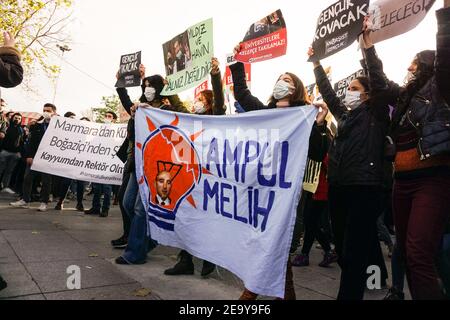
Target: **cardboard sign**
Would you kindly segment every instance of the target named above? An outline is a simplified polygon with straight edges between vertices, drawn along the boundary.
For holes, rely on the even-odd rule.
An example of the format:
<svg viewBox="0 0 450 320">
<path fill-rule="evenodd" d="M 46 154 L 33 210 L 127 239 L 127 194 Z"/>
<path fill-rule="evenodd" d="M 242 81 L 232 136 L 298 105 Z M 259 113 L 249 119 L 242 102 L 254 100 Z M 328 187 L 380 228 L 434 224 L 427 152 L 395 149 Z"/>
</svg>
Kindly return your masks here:
<svg viewBox="0 0 450 320">
<path fill-rule="evenodd" d="M 235 56 L 235 60 L 246 63 L 250 63 L 262 61 L 275 58 L 286 54 L 287 46 L 287 36 L 286 25 L 281 10 L 278 10 L 252 24 L 246 34 L 241 45 L 241 51 Z"/>
<path fill-rule="evenodd" d="M 317 61 L 332 55 L 349 46 L 357 39 L 362 30 L 363 22 L 369 8 L 369 0 L 340 0 L 323 11 L 319 17 L 315 34 L 312 46 L 314 50 L 314 55 L 310 57 L 308 61 L 312 62 Z"/>
<path fill-rule="evenodd" d="M 213 56 L 213 26 L 212 19 L 208 19 L 195 25 L 163 44 L 164 61 L 168 83 L 160 94 L 166 96 L 176 94 L 185 90 L 199 85 L 209 74 L 211 70 L 211 59 Z"/>
<path fill-rule="evenodd" d="M 124 87 L 129 87 L 140 86 L 141 82 L 139 67 L 141 63 L 141 51 L 135 53 L 124 55 L 121 57 L 119 73 L 119 78 L 116 83 L 115 87 L 123 88 Z"/>
</svg>

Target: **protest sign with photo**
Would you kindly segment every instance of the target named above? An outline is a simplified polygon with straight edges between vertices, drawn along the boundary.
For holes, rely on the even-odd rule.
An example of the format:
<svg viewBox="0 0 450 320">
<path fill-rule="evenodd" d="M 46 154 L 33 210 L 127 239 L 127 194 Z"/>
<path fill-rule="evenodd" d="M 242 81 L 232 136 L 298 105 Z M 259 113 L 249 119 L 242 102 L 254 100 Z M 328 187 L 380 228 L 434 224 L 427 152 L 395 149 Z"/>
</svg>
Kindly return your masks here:
<svg viewBox="0 0 450 320">
<path fill-rule="evenodd" d="M 77 120 L 65 117 L 55 116 L 51 120 L 40 144 L 32 165 L 32 170 L 43 172 L 76 180 L 86 181 L 104 184 L 121 185 L 124 165 L 116 154 L 127 135 L 127 124 L 103 124 L 86 121 Z"/>
<path fill-rule="evenodd" d="M 116 83 L 115 87 L 124 88 L 122 87 L 127 87 L 140 86 L 141 82 L 139 67 L 141 63 L 141 51 L 135 53 L 124 55 L 121 57 L 119 73 L 119 78 Z"/>
<path fill-rule="evenodd" d="M 176 94 L 190 88 L 197 86 L 208 76 L 211 69 L 211 59 L 213 56 L 213 23 L 211 18 L 195 25 L 163 44 L 164 63 L 165 65 L 168 84 L 166 85 L 161 94 L 166 96 Z"/>
<path fill-rule="evenodd" d="M 146 209 L 151 237 L 159 243 L 184 249 L 195 256 L 217 264 L 232 272 L 242 279 L 246 288 L 256 293 L 278 297 L 284 297 L 286 269 L 296 216 L 296 208 L 299 201 L 311 130 L 318 110 L 310 105 L 279 110 L 275 109 L 245 113 L 238 116 L 216 117 L 185 114 L 176 114 L 153 108 L 138 110 L 136 116 L 136 172 L 141 198 Z"/>
<path fill-rule="evenodd" d="M 287 46 L 287 34 L 286 25 L 281 10 L 277 10 L 251 25 L 244 38 L 241 44 L 241 51 L 235 56 L 236 60 L 246 63 L 250 63 L 262 61 L 275 58 L 286 54 Z"/>
<path fill-rule="evenodd" d="M 425 17 L 435 2 L 435 0 L 379 0 L 370 4 L 369 11 L 372 20 L 370 20 L 373 32 L 371 37 L 374 44 L 375 43 L 391 38 L 409 31 L 416 27 Z"/>
<path fill-rule="evenodd" d="M 357 39 L 362 30 L 364 18 L 369 8 L 369 0 L 341 0 L 326 8 L 319 16 L 316 30 L 312 46 L 314 53 L 308 60 L 312 62 L 317 61 L 332 55 L 349 46 Z"/>
<path fill-rule="evenodd" d="M 351 81 L 361 76 L 365 76 L 364 71 L 363 69 L 360 69 L 347 77 L 341 80 L 334 84 L 334 91 L 335 91 L 338 98 L 342 99 L 346 96 L 347 89 Z"/>
</svg>

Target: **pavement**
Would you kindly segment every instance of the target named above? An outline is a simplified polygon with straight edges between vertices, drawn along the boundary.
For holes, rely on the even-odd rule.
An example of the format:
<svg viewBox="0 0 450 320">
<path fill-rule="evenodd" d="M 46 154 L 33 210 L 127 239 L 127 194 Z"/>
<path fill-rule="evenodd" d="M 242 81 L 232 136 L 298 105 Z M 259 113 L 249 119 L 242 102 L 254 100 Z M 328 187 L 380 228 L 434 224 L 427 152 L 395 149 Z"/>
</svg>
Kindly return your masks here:
<svg viewBox="0 0 450 320">
<path fill-rule="evenodd" d="M 122 222 L 119 207 L 113 206 L 108 217 L 88 216 L 75 210 L 75 202 L 65 202 L 63 211 L 53 211 L 54 203 L 50 203 L 48 212 L 38 212 L 39 203 L 32 203 L 30 209 L 12 208 L 8 204 L 17 199 L 13 196 L 1 193 L 0 198 L 0 274 L 8 283 L 8 287 L 0 292 L 0 299 L 31 300 L 119 300 L 236 300 L 244 288 L 240 279 L 230 272 L 220 267 L 212 274 L 205 278 L 200 277 L 201 261 L 194 258 L 195 274 L 188 276 L 164 276 L 163 271 L 175 264 L 179 250 L 171 247 L 159 246 L 149 254 L 147 263 L 142 265 L 116 265 L 113 260 L 123 251 L 111 247 L 110 240 L 118 238 L 122 233 Z M 318 266 L 322 256 L 321 251 L 313 246 L 309 267 L 294 267 L 295 288 L 298 300 L 334 300 L 338 292 L 340 272 L 339 267 L 335 264 L 328 268 L 322 268 Z M 81 289 L 71 290 L 67 287 L 68 278 L 71 274 L 67 273 L 68 266 L 78 266 L 81 274 Z M 382 300 L 388 289 L 380 290 L 366 290 L 365 300 Z M 385 250 L 387 267 L 390 271 L 390 261 Z M 85 208 L 89 208 L 90 198 L 84 201 Z M 262 300 L 273 299 L 272 297 L 258 297 Z"/>
</svg>

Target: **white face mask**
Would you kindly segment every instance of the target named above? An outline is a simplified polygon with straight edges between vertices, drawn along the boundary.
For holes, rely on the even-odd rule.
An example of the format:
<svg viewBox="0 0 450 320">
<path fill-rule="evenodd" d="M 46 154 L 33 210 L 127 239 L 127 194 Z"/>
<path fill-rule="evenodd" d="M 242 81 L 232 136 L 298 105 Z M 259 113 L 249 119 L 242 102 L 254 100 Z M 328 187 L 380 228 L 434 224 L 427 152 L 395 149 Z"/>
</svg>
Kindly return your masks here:
<svg viewBox="0 0 450 320">
<path fill-rule="evenodd" d="M 105 117 L 104 122 L 104 123 L 109 124 L 113 122 L 109 119 L 106 119 Z"/>
<path fill-rule="evenodd" d="M 286 97 L 291 94 L 291 88 L 290 84 L 283 80 L 279 80 L 275 85 L 273 91 L 273 97 L 278 100 L 282 99 Z"/>
<path fill-rule="evenodd" d="M 48 112 L 45 112 L 44 110 L 43 115 L 44 119 L 48 120 L 49 119 L 51 118 L 52 114 Z"/>
<path fill-rule="evenodd" d="M 144 91 L 144 95 L 146 98 L 148 102 L 149 102 L 153 101 L 155 97 L 156 91 L 153 87 L 146 87 Z"/>
<path fill-rule="evenodd" d="M 345 106 L 346 106 L 352 110 L 356 109 L 361 103 L 361 93 L 358 91 L 353 91 L 347 90 L 345 97 L 342 102 L 343 102 Z"/>
<path fill-rule="evenodd" d="M 415 79 L 415 77 L 414 73 L 413 73 L 409 71 L 408 72 L 404 79 L 404 84 L 408 84 L 410 82 Z"/>
<path fill-rule="evenodd" d="M 206 112 L 207 110 L 207 109 L 203 103 L 199 101 L 196 101 L 194 104 L 194 112 L 197 114 L 202 114 Z"/>
<path fill-rule="evenodd" d="M 179 51 L 178 52 L 176 56 L 179 60 L 182 56 L 182 54 L 181 50 Z"/>
</svg>

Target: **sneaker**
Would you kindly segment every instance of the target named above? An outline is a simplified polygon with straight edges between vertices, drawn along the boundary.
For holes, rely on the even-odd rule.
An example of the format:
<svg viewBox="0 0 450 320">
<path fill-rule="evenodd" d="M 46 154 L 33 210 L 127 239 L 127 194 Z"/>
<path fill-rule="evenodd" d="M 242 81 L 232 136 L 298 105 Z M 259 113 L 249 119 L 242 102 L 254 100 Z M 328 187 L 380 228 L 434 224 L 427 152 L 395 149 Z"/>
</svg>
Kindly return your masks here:
<svg viewBox="0 0 450 320">
<path fill-rule="evenodd" d="M 53 195 L 49 195 L 49 202 L 53 202 Z"/>
<path fill-rule="evenodd" d="M 83 212 L 87 215 L 100 215 L 100 211 L 101 210 L 92 208 L 88 210 L 86 210 Z"/>
<path fill-rule="evenodd" d="M 22 199 L 19 200 L 15 202 L 10 203 L 11 206 L 16 207 L 25 208 L 29 208 L 29 204 Z"/>
<path fill-rule="evenodd" d="M 107 210 L 103 209 L 99 215 L 101 216 L 99 217 L 107 217 L 109 212 L 109 210 Z"/>
<path fill-rule="evenodd" d="M 78 203 L 76 206 L 76 210 L 79 211 L 80 211 L 84 212 L 84 208 L 83 204 Z"/>
<path fill-rule="evenodd" d="M 62 210 L 63 210 L 63 204 L 59 202 L 58 202 L 55 207 L 54 209 L 59 211 Z"/>
<path fill-rule="evenodd" d="M 383 299 L 384 300 L 404 300 L 404 293 L 400 291 L 394 287 L 391 287 L 388 291 L 386 295 Z"/>
<path fill-rule="evenodd" d="M 338 258 L 336 253 L 332 251 L 325 253 L 323 259 L 319 264 L 320 267 L 329 267 L 330 264 L 336 262 L 337 262 Z"/>
<path fill-rule="evenodd" d="M 295 256 L 292 262 L 292 265 L 295 266 L 300 266 L 298 267 L 305 266 L 309 266 L 309 255 L 299 254 Z"/>
<path fill-rule="evenodd" d="M 7 187 L 3 189 L 2 188 L 1 192 L 11 194 L 15 194 L 15 192 L 11 189 Z"/>
<path fill-rule="evenodd" d="M 124 258 L 120 256 L 121 257 L 116 258 L 115 261 L 116 264 L 126 265 L 131 264 L 127 262 Z"/>
<path fill-rule="evenodd" d="M 120 238 L 111 241 L 111 245 L 115 248 L 125 248 L 127 245 L 127 237 L 123 236 L 120 237 Z"/>
<path fill-rule="evenodd" d="M 47 204 L 45 203 L 41 203 L 39 208 L 37 210 L 41 212 L 43 212 L 47 211 Z"/>
</svg>

